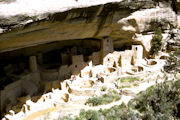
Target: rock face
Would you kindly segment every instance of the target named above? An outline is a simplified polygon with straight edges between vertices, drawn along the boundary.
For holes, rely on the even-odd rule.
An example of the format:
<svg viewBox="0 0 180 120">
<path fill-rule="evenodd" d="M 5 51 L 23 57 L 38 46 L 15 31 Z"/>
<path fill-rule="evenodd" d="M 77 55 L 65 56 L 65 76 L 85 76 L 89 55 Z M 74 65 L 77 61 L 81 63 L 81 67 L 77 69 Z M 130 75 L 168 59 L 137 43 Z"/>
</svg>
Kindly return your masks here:
<svg viewBox="0 0 180 120">
<path fill-rule="evenodd" d="M 152 31 L 151 24 L 153 22 L 157 22 L 163 25 L 167 25 L 169 25 L 165 23 L 170 23 L 176 26 L 177 16 L 171 6 L 172 2 L 162 2 L 157 8 L 156 5 L 157 3 L 150 0 L 138 1 L 135 2 L 133 1 L 124 0 L 119 2 L 106 4 L 83 8 L 75 8 L 64 12 L 60 12 L 48 14 L 43 14 L 44 16 L 41 15 L 34 17 L 22 14 L 14 16 L 8 17 L 2 17 L 0 20 L 0 27 L 2 32 L 4 32 L 0 34 L 0 52 L 10 51 L 13 50 L 30 46 L 35 46 L 41 44 L 57 41 L 77 39 L 94 38 L 102 38 L 108 36 L 114 38 L 114 43 L 118 46 L 124 43 L 128 43 L 135 42 L 133 39 L 134 33 L 142 33 L 148 31 Z M 163 29 L 168 29 L 168 26 L 167 26 Z M 179 4 L 177 1 L 177 6 Z"/>
</svg>

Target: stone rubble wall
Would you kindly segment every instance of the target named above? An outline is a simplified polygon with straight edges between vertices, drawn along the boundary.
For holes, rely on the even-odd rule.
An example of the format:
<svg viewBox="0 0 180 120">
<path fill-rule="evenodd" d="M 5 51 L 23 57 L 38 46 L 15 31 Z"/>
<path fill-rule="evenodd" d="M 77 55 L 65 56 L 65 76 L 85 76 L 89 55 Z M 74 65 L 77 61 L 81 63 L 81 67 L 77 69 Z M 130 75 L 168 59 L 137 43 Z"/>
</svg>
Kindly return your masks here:
<svg viewBox="0 0 180 120">
<path fill-rule="evenodd" d="M 71 66 L 65 65 L 60 66 L 59 70 L 51 70 L 39 71 L 35 55 L 30 57 L 31 73 L 24 76 L 19 80 L 6 86 L 4 90 L 1 91 L 1 110 L 5 108 L 5 106 L 7 110 L 10 109 L 11 105 L 13 105 L 17 102 L 17 98 L 21 96 L 21 95 L 25 93 L 31 95 L 38 92 L 39 87 L 39 82 L 40 82 L 42 86 L 41 87 L 46 91 L 51 91 L 52 87 L 57 87 L 53 81 L 58 80 L 62 80 L 60 81 L 70 78 L 72 74 L 73 75 L 78 76 L 79 74 L 82 78 L 83 77 L 87 76 L 88 78 L 92 76 L 96 78 L 99 74 L 96 69 L 90 69 L 89 67 L 85 67 L 91 64 L 91 66 L 94 65 L 100 64 L 100 59 L 101 61 L 100 55 L 101 51 L 93 53 L 91 54 L 93 55 L 89 57 L 92 58 L 92 62 L 84 62 L 83 55 L 72 55 L 71 59 L 73 64 L 69 65 Z M 108 50 L 108 49 L 105 52 L 107 55 L 103 57 L 103 64 L 105 67 L 105 73 L 113 72 L 111 70 L 112 68 L 116 68 L 118 67 L 122 69 L 121 71 L 124 72 L 130 69 L 132 65 L 136 65 L 137 64 L 143 59 L 143 50 L 142 46 L 138 45 L 133 45 L 131 50 L 127 50 L 123 52 L 115 52 L 111 53 L 107 54 Z M 110 41 L 110 44 L 106 44 L 103 48 L 107 46 L 107 49 L 108 47 L 112 45 Z M 112 52 L 112 50 L 108 51 Z M 133 64 L 132 64 L 132 60 L 133 60 Z M 10 101 L 7 103 L 5 102 Z"/>
<path fill-rule="evenodd" d="M 23 94 L 24 94 L 28 95 L 26 94 L 32 95 L 38 91 L 38 85 L 34 82 L 32 81 L 36 81 L 37 82 L 40 76 L 39 77 L 39 73 L 29 73 L 29 74 L 22 76 L 21 79 L 10 84 L 5 87 L 3 91 L 2 89 L 0 92 L 0 98 L 1 104 L 0 104 L 1 106 L 0 107 L 1 111 L 4 111 L 4 108 L 9 109 L 18 102 L 17 99 L 19 97 Z"/>
<path fill-rule="evenodd" d="M 123 76 L 126 75 L 136 75 L 141 74 L 145 72 L 150 72 L 155 71 L 153 72 L 161 71 L 162 68 L 165 63 L 165 60 L 156 59 L 144 60 L 142 56 L 143 56 L 142 46 L 140 45 L 133 45 L 131 50 L 121 51 L 115 51 L 105 56 L 103 65 L 100 65 L 94 66 L 91 61 L 85 68 L 80 71 L 79 75 L 72 75 L 70 79 L 67 79 L 63 81 L 59 80 L 47 81 L 46 82 L 42 81 L 45 87 L 45 92 L 49 92 L 45 94 L 43 94 L 40 98 L 39 97 L 37 102 L 32 102 L 33 98 L 29 99 L 27 95 L 25 98 L 28 98 L 28 99 L 24 99 L 25 105 L 23 102 L 23 106 L 19 112 L 15 114 L 14 109 L 9 111 L 9 114 L 5 115 L 5 117 L 3 120 L 5 120 L 5 118 L 15 120 L 18 118 L 19 119 L 23 119 L 29 115 L 35 112 L 43 110 L 50 108 L 54 108 L 60 105 L 67 103 L 74 101 L 78 102 L 76 101 L 82 102 L 77 99 L 77 97 L 75 100 L 74 96 L 78 96 L 80 100 L 81 95 L 82 96 L 93 96 L 102 87 L 98 86 L 97 85 L 98 89 L 93 87 L 97 82 L 98 81 L 108 86 L 111 83 L 118 78 Z M 124 62 L 130 66 L 123 67 L 122 68 Z M 78 56 L 82 56 L 80 55 L 75 55 L 75 59 Z M 129 63 L 125 62 L 129 59 Z M 121 64 L 118 63 L 123 63 L 121 67 Z M 128 58 L 124 56 L 129 56 Z M 130 60 L 129 58 L 134 58 Z"/>
</svg>

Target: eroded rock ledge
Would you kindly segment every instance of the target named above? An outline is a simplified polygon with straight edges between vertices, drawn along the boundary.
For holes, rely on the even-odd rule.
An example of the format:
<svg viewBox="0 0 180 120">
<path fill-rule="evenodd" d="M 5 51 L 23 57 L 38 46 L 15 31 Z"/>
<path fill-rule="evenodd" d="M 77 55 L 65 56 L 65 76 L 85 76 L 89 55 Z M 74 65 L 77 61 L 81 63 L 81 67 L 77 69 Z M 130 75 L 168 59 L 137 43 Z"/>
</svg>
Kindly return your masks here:
<svg viewBox="0 0 180 120">
<path fill-rule="evenodd" d="M 42 16 L 42 14 L 37 16 L 19 15 L 8 17 L 2 17 L 0 20 L 0 26 L 4 32 L 0 34 L 0 52 L 4 52 L 26 47 L 33 46 L 46 43 L 57 41 L 78 39 L 93 38 L 101 38 L 107 36 L 109 36 L 113 38 L 120 43 L 118 44 L 135 41 L 131 38 L 134 36 L 134 33 L 140 33 L 148 31 L 152 31 L 150 23 L 153 22 L 159 22 L 165 25 L 170 23 L 174 25 L 174 26 L 178 24 L 177 19 L 178 14 L 173 11 L 171 2 L 163 2 L 157 7 L 157 3 L 150 0 L 140 1 L 131 1 L 123 0 L 123 1 L 112 3 L 108 3 L 104 5 L 99 5 L 90 7 L 82 8 L 75 8 L 64 12 L 50 13 L 52 14 L 46 13 L 43 18 L 38 16 Z M 178 6 L 175 11 L 179 11 Z M 166 25 L 164 29 L 168 29 Z"/>
</svg>

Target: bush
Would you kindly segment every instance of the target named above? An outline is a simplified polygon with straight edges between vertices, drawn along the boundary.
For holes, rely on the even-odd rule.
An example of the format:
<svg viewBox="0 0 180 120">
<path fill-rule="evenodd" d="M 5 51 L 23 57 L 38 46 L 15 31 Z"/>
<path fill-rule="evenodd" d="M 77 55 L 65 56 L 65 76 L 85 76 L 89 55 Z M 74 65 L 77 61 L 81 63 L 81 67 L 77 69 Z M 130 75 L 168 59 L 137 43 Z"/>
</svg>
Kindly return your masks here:
<svg viewBox="0 0 180 120">
<path fill-rule="evenodd" d="M 101 115 L 100 112 L 91 110 L 85 111 L 86 110 L 81 110 L 79 116 L 76 116 L 73 118 L 69 116 L 67 116 L 57 119 L 60 120 L 102 120 L 100 119 Z"/>
<path fill-rule="evenodd" d="M 180 72 L 180 58 L 178 58 L 178 55 L 180 55 L 180 50 L 177 50 L 173 53 L 171 53 L 167 60 L 167 65 L 166 63 L 165 68 L 166 72 Z"/>
<path fill-rule="evenodd" d="M 64 119 L 67 120 L 173 120 L 180 119 L 180 79 L 176 80 L 170 81 L 165 81 L 164 83 L 160 83 L 155 86 L 149 88 L 145 91 L 138 94 L 136 98 L 130 101 L 127 107 L 123 102 L 122 104 L 117 106 L 113 106 L 112 108 L 103 110 L 95 111 L 91 111 L 93 110 L 86 111 L 84 110 L 80 112 L 80 115 L 72 119 L 73 118 Z"/>
<path fill-rule="evenodd" d="M 100 120 L 101 115 L 98 111 L 88 110 L 89 111 L 82 110 L 80 113 L 79 117 L 76 117 L 75 120 Z"/>
<path fill-rule="evenodd" d="M 163 38 L 162 34 L 162 30 L 159 28 L 158 27 L 155 31 L 155 34 L 152 39 L 151 43 L 151 47 L 150 54 L 152 55 L 157 54 L 160 49 L 161 49 L 162 43 L 162 38 Z"/>
<path fill-rule="evenodd" d="M 140 117 L 138 116 L 140 115 L 136 114 L 124 104 L 120 104 L 122 105 L 115 106 L 109 109 L 96 111 L 90 110 L 87 111 L 83 110 L 81 111 L 79 116 L 77 116 L 74 118 L 66 117 L 66 119 L 58 119 L 61 120 L 128 120 L 126 119 L 132 120 L 134 119 L 135 120 Z"/>
<path fill-rule="evenodd" d="M 136 98 L 129 103 L 129 105 L 135 109 L 136 109 L 142 114 L 141 117 L 144 120 L 155 120 L 153 119 L 162 120 L 170 120 L 180 118 L 180 80 L 172 82 L 166 82 L 158 84 L 157 86 L 148 88 L 145 92 L 140 93 Z"/>
<path fill-rule="evenodd" d="M 89 98 L 85 104 L 90 104 L 88 105 L 96 106 L 106 104 L 119 100 L 121 97 L 121 96 L 118 92 L 114 90 L 110 90 L 107 94 L 103 94 L 102 96 Z"/>
<path fill-rule="evenodd" d="M 137 81 L 141 80 L 140 79 L 136 77 L 122 77 L 124 78 L 119 78 L 118 81 L 120 81 L 122 83 L 130 82 L 131 83 Z"/>
<path fill-rule="evenodd" d="M 140 117 L 139 114 L 134 112 L 131 108 L 127 106 L 123 103 L 122 104 L 117 106 L 113 106 L 112 108 L 104 110 L 99 110 L 99 113 L 100 111 L 102 117 L 100 118 L 105 118 L 100 120 L 104 120 L 134 120 L 132 119 L 136 120 Z"/>
<path fill-rule="evenodd" d="M 66 117 L 58 118 L 58 120 L 75 120 L 69 116 L 64 116 Z M 55 120 L 56 120 L 56 119 L 55 118 Z"/>
</svg>

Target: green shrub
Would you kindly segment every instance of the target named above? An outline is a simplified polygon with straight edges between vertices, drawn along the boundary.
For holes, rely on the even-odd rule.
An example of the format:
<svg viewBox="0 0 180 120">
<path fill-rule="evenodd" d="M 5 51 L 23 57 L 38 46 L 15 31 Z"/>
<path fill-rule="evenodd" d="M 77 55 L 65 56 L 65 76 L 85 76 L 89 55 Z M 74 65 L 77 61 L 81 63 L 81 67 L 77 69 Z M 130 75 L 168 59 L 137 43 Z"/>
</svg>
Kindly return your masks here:
<svg viewBox="0 0 180 120">
<path fill-rule="evenodd" d="M 119 89 L 126 88 L 130 88 L 132 86 L 130 85 L 123 85 L 118 87 Z"/>
<path fill-rule="evenodd" d="M 90 111 L 81 110 L 80 115 L 75 117 L 76 118 L 63 119 L 66 120 L 176 120 L 180 119 L 180 79 L 176 79 L 178 80 L 168 81 L 163 82 L 165 83 L 160 83 L 155 86 L 150 87 L 145 91 L 138 94 L 135 99 L 131 100 L 128 104 L 128 106 L 123 103 L 120 105 L 115 106 L 111 107 L 113 108 L 96 111 L 88 110 Z"/>
<path fill-rule="evenodd" d="M 79 113 L 81 114 L 77 117 L 76 116 L 74 120 L 100 120 L 101 114 L 97 111 L 89 110 L 87 111 L 83 110 Z"/>
<path fill-rule="evenodd" d="M 157 28 L 155 31 L 155 33 L 151 41 L 151 47 L 150 54 L 153 55 L 158 53 L 158 52 L 161 48 L 162 44 L 162 40 L 163 36 L 162 37 L 162 32 L 161 28 Z"/>
<path fill-rule="evenodd" d="M 166 72 L 175 72 L 173 71 L 177 72 L 180 72 L 180 68 L 179 70 L 180 66 L 180 59 L 179 61 L 180 58 L 178 58 L 178 55 L 180 55 L 180 50 L 179 49 L 177 50 L 173 53 L 171 53 L 167 60 L 167 65 L 166 63 L 165 68 Z"/>
<path fill-rule="evenodd" d="M 161 120 L 165 120 L 178 119 L 176 118 L 180 117 L 180 80 L 172 82 L 166 82 L 158 84 L 157 86 L 148 88 L 145 92 L 140 93 L 136 98 L 129 103 L 129 105 L 135 109 L 136 109 L 142 114 L 141 118 L 144 120 L 155 120 L 153 119 Z"/>
<path fill-rule="evenodd" d="M 122 77 L 124 78 L 119 78 L 118 81 L 120 81 L 122 83 L 130 82 L 131 83 L 137 81 L 141 80 L 140 79 L 136 77 Z"/>
<path fill-rule="evenodd" d="M 114 106 L 112 108 L 103 110 L 102 109 L 98 111 L 88 110 L 89 111 L 82 110 L 79 115 L 74 118 L 73 119 L 69 117 L 63 120 L 127 120 L 130 119 L 128 120 L 134 119 L 136 120 L 139 116 L 140 115 L 136 114 L 124 104 L 120 104 L 122 105 Z M 64 119 L 60 119 L 62 120 Z"/>
<path fill-rule="evenodd" d="M 137 120 L 139 117 L 140 116 L 129 107 L 127 106 L 123 103 L 121 105 L 113 106 L 112 108 L 103 110 L 99 110 L 99 112 L 102 114 L 100 115 L 104 117 L 101 117 L 105 119 L 103 120 L 133 120 L 131 119 Z"/>
<path fill-rule="evenodd" d="M 114 90 L 110 90 L 107 94 L 103 94 L 102 96 L 89 98 L 85 104 L 90 104 L 88 105 L 96 106 L 106 104 L 119 100 L 121 97 L 121 96 L 118 92 Z"/>
<path fill-rule="evenodd" d="M 65 116 L 61 118 L 58 118 L 58 120 L 75 120 L 69 116 Z M 55 118 L 54 120 L 56 120 Z"/>
</svg>

